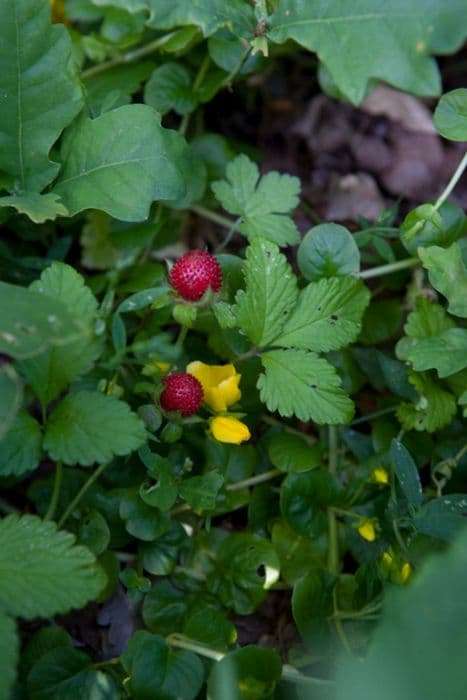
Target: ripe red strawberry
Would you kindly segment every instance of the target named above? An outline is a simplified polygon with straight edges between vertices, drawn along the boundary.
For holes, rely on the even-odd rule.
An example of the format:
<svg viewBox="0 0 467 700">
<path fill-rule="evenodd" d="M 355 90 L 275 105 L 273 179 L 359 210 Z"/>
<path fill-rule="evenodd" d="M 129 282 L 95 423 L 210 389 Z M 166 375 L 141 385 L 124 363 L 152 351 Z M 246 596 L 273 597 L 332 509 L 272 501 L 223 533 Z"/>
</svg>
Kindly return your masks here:
<svg viewBox="0 0 467 700">
<path fill-rule="evenodd" d="M 173 287 L 184 300 L 192 302 L 197 301 L 202 297 L 209 287 L 216 293 L 220 288 L 222 283 L 222 270 L 216 258 L 207 251 L 197 250 L 192 250 L 187 253 L 177 260 L 172 269 L 170 275 L 170 283 Z"/>
<path fill-rule="evenodd" d="M 160 397 L 160 404 L 165 411 L 177 411 L 181 413 L 184 418 L 193 415 L 199 410 L 204 398 L 203 390 L 200 382 L 193 376 L 184 372 L 167 375 L 163 381 L 164 389 Z"/>
</svg>

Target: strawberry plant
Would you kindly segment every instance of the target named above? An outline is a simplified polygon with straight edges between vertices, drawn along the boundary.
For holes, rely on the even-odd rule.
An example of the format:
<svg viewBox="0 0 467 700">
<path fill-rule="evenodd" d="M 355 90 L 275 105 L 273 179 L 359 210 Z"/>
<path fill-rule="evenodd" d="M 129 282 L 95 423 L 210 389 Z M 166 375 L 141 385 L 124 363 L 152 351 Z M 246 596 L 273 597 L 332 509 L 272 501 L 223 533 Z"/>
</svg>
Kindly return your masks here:
<svg viewBox="0 0 467 700">
<path fill-rule="evenodd" d="M 462 0 L 362 2 L 277 0 L 5 0 L 0 5 L 0 223 L 0 669 L 0 699 L 220 700 L 410 698 L 464 697 L 466 682 L 462 643 L 467 615 L 461 587 L 466 575 L 467 453 L 467 219 L 462 209 L 461 179 L 467 164 L 467 90 L 455 82 L 467 28 Z M 340 205 L 355 181 L 368 183 L 368 175 L 345 171 L 352 152 L 378 176 L 387 196 L 377 215 L 327 216 L 316 194 L 333 162 Z M 391 165 L 402 179 L 409 165 L 396 162 L 419 137 L 450 157 L 434 174 L 436 194 L 417 197 L 395 190 L 384 171 Z M 387 151 L 395 133 L 393 112 L 374 99 L 389 89 L 391 110 L 397 101 L 424 115 L 423 137 L 397 127 L 406 146 Z M 296 136 L 323 127 L 316 114 L 323 104 L 338 110 L 325 157 L 304 138 L 291 158 Z M 267 128 L 282 115 L 283 142 Z M 422 170 L 415 157 L 409 166 L 414 178 Z M 366 137 L 376 156 L 360 150 Z"/>
</svg>

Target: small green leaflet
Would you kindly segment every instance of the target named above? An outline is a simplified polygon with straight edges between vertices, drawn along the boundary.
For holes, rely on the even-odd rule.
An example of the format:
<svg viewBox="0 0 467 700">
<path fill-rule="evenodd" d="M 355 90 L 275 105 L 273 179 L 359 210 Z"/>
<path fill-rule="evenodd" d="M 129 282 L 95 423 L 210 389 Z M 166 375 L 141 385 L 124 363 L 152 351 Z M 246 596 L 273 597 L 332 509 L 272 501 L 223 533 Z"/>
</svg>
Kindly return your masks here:
<svg viewBox="0 0 467 700">
<path fill-rule="evenodd" d="M 418 371 L 424 371 L 430 369 L 436 369 L 440 378 L 444 378 L 462 370 L 467 366 L 467 329 L 461 328 L 452 328 L 437 336 L 418 340 L 417 344 L 410 349 L 407 353 L 407 358 L 411 363 L 414 369 Z"/>
<path fill-rule="evenodd" d="M 318 283 L 311 283 L 299 293 L 298 301 L 292 313 L 288 317 L 280 334 L 272 342 L 284 347 L 293 347 L 321 352 L 339 349 L 355 340 L 360 331 L 363 313 L 370 300 L 370 292 L 362 282 L 351 277 L 339 278 L 322 278 Z"/>
<path fill-rule="evenodd" d="M 434 115 L 434 124 L 439 133 L 446 138 L 457 141 L 467 141 L 467 88 L 460 88 L 451 91 L 442 96 L 436 108 Z"/>
<path fill-rule="evenodd" d="M 167 62 L 156 68 L 146 84 L 144 91 L 144 100 L 146 104 L 162 114 L 165 114 L 173 109 L 178 115 L 185 115 L 190 113 L 198 106 L 198 100 L 192 88 L 193 84 L 193 79 L 189 71 L 184 65 L 173 62 Z"/>
<path fill-rule="evenodd" d="M 419 475 L 417 467 L 412 457 L 409 452 L 402 443 L 397 440 L 393 439 L 391 443 L 390 453 L 393 466 L 400 485 L 410 505 L 417 509 L 421 506 L 423 494 Z"/>
<path fill-rule="evenodd" d="M 11 207 L 17 210 L 17 212 L 25 214 L 35 223 L 42 223 L 48 220 L 53 220 L 58 216 L 67 216 L 68 212 L 61 202 L 59 197 L 55 194 L 51 193 L 41 195 L 36 193 L 27 193 L 21 195 L 0 197 L 0 207 Z"/>
<path fill-rule="evenodd" d="M 0 698 L 7 700 L 11 695 L 11 690 L 16 674 L 17 663 L 18 665 L 20 643 L 14 620 L 9 617 L 2 611 L 0 611 Z"/>
<path fill-rule="evenodd" d="M 404 430 L 411 430 L 433 432 L 450 423 L 456 412 L 456 401 L 454 396 L 443 389 L 433 381 L 428 373 L 409 372 L 409 381 L 419 394 L 419 400 L 415 403 L 401 403 L 397 410 L 397 416 Z"/>
<path fill-rule="evenodd" d="M 438 246 L 432 246 L 425 249 L 419 248 L 419 256 L 423 265 L 428 271 L 430 281 L 434 288 L 445 296 L 448 301 L 448 312 L 467 319 L 467 270 L 462 258 L 461 249 L 457 243 L 453 243 L 449 248 L 442 248 Z"/>
<path fill-rule="evenodd" d="M 42 435 L 39 423 L 25 411 L 20 411 L 9 430 L 0 442 L 0 476 L 5 476 L 11 474 L 18 476 L 34 469 L 38 466 L 41 454 Z"/>
<path fill-rule="evenodd" d="M 396 346 L 396 354 L 399 359 L 406 361 L 410 355 L 415 353 L 418 345 L 422 339 L 436 337 L 455 327 L 454 320 L 447 316 L 442 306 L 423 297 L 418 297 L 416 301 L 416 310 L 410 313 L 405 324 L 404 329 L 406 336 L 400 339 Z"/>
<path fill-rule="evenodd" d="M 270 411 L 278 411 L 281 416 L 286 417 L 293 415 L 304 421 L 312 420 L 320 424 L 345 424 L 351 420 L 354 410 L 354 404 L 341 388 L 341 382 L 334 367 L 314 353 L 301 350 L 273 350 L 262 355 L 261 360 L 265 369 L 265 374 L 260 375 L 257 385 L 260 392 L 261 399 L 267 406 Z"/>
<path fill-rule="evenodd" d="M 224 481 L 224 477 L 217 472 L 211 472 L 204 475 L 191 477 L 183 480 L 179 486 L 179 496 L 195 509 L 210 510 L 214 510 L 216 506 L 216 497 Z"/>
<path fill-rule="evenodd" d="M 227 212 L 241 217 L 239 231 L 251 240 L 260 237 L 273 242 L 280 246 L 297 244 L 299 240 L 299 234 L 293 221 L 290 217 L 290 212 L 297 206 L 300 189 L 300 182 L 298 178 L 272 171 L 260 178 L 258 166 L 244 154 L 237 156 L 226 168 L 226 180 L 214 182 L 212 188 L 216 198 Z"/>
<path fill-rule="evenodd" d="M 246 291 L 241 290 L 237 293 L 235 309 L 239 326 L 255 346 L 260 347 L 267 345 L 280 333 L 285 319 L 295 304 L 297 295 L 296 279 L 286 259 L 279 251 L 276 245 L 263 239 L 256 239 L 248 248 L 246 261 L 243 268 L 246 282 Z"/>
</svg>

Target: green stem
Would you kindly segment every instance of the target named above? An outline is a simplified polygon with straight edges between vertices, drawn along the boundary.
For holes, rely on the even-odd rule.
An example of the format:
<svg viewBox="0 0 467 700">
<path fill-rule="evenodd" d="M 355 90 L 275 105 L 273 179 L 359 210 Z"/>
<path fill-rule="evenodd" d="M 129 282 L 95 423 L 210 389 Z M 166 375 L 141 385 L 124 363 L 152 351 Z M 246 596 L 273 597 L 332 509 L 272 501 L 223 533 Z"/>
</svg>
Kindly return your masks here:
<svg viewBox="0 0 467 700">
<path fill-rule="evenodd" d="M 180 30 L 176 30 L 156 39 L 152 42 L 138 49 L 126 53 L 116 58 L 92 67 L 86 70 L 81 73 L 81 79 L 86 80 L 96 75 L 106 71 L 112 68 L 120 65 L 134 62 L 151 54 L 157 51 L 170 41 L 173 37 L 177 35 Z"/>
<path fill-rule="evenodd" d="M 204 207 L 200 206 L 191 206 L 191 211 L 208 220 L 230 230 L 234 222 L 226 217 L 223 216 Z"/>
<path fill-rule="evenodd" d="M 195 95 L 199 89 L 205 77 L 210 65 L 211 59 L 209 53 L 206 54 L 201 64 L 194 82 L 192 89 L 192 93 Z M 179 134 L 185 135 L 187 131 L 190 120 L 193 112 L 191 112 L 183 116 L 182 120 L 179 127 Z"/>
<path fill-rule="evenodd" d="M 47 521 L 53 519 L 55 513 L 59 498 L 62 481 L 63 473 L 63 466 L 61 461 L 57 461 L 56 465 L 54 485 L 48 510 L 44 518 Z"/>
<path fill-rule="evenodd" d="M 239 225 L 243 217 L 238 217 L 232 224 L 224 239 L 217 247 L 215 251 L 217 253 L 222 252 L 227 246 L 236 232 Z"/>
<path fill-rule="evenodd" d="M 230 86 L 234 79 L 240 71 L 246 61 L 251 53 L 252 48 L 249 44 L 249 46 L 245 48 L 240 57 L 239 60 L 232 70 L 226 77 L 222 82 L 218 91 L 223 87 L 227 87 Z"/>
<path fill-rule="evenodd" d="M 349 425 L 349 427 L 352 427 L 376 418 L 389 414 L 393 413 L 397 408 L 397 406 L 393 406 L 383 409 L 367 414 L 356 419 L 352 421 Z"/>
<path fill-rule="evenodd" d="M 434 209 L 438 210 L 440 206 L 444 203 L 449 196 L 459 180 L 467 166 L 467 151 L 463 157 L 455 171 L 446 187 L 441 194 L 434 205 Z"/>
<path fill-rule="evenodd" d="M 413 267 L 420 263 L 419 258 L 407 258 L 402 260 L 361 271 L 358 276 L 362 279 L 367 279 L 381 276 L 389 274 Z"/>
<path fill-rule="evenodd" d="M 268 481 L 284 475 L 284 473 L 278 469 L 273 469 L 255 476 L 245 480 L 230 484 L 226 487 L 226 491 L 232 492 L 237 491 L 257 485 Z"/>
<path fill-rule="evenodd" d="M 62 527 L 76 508 L 83 497 L 93 484 L 101 475 L 109 464 L 109 461 L 100 465 L 91 475 L 78 492 L 58 522 L 58 528 Z"/>
<path fill-rule="evenodd" d="M 186 326 L 182 326 L 180 330 L 179 334 L 175 343 L 175 347 L 178 348 L 182 347 L 188 333 L 188 327 Z"/>
</svg>

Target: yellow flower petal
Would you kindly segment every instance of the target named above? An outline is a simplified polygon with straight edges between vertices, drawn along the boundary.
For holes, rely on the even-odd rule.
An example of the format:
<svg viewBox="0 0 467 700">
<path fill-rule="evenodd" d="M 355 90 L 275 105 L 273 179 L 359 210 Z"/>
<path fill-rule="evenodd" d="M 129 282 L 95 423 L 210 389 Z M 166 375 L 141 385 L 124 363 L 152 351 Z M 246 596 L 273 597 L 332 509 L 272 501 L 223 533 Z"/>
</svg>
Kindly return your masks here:
<svg viewBox="0 0 467 700">
<path fill-rule="evenodd" d="M 367 520 L 358 527 L 358 531 L 362 538 L 370 542 L 375 541 L 376 537 L 376 533 L 375 528 L 373 524 L 370 520 Z"/>
<path fill-rule="evenodd" d="M 220 442 L 234 444 L 239 444 L 250 439 L 251 438 L 251 434 L 247 426 L 239 420 L 235 418 L 227 416 L 218 416 L 210 420 L 210 427 L 213 437 Z"/>
<path fill-rule="evenodd" d="M 402 584 L 405 584 L 411 576 L 412 570 L 410 563 L 406 562 L 402 565 L 400 573 L 400 580 Z"/>
<path fill-rule="evenodd" d="M 388 484 L 389 482 L 389 476 L 387 470 L 382 467 L 373 470 L 372 474 L 373 478 L 374 481 L 381 484 Z"/>
<path fill-rule="evenodd" d="M 239 386 L 241 375 L 236 372 L 234 365 L 230 364 L 224 365 L 208 365 L 199 361 L 194 361 L 187 366 L 186 371 L 200 381 L 203 388 L 205 403 L 216 412 L 222 412 L 235 403 L 241 398 L 241 392 Z"/>
</svg>

